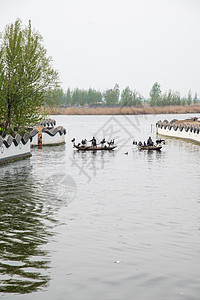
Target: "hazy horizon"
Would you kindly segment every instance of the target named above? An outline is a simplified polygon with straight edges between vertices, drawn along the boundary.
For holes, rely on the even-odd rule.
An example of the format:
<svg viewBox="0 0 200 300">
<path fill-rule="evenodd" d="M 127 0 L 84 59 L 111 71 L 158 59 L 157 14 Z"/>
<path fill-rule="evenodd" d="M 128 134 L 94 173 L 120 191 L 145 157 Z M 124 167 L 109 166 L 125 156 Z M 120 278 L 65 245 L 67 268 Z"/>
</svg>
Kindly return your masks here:
<svg viewBox="0 0 200 300">
<path fill-rule="evenodd" d="M 182 97 L 187 95 L 190 88 L 193 95 L 200 92 L 198 73 L 198 67 L 200 62 L 198 33 L 200 28 L 200 22 L 198 14 L 200 7 L 198 0 L 125 0 L 121 1 L 108 0 L 97 1 L 87 0 L 83 1 L 77 0 L 59 0 L 55 1 L 23 0 L 0 0 L 0 32 L 4 31 L 6 25 L 14 22 L 19 17 L 26 26 L 30 18 L 33 28 L 40 32 L 44 39 L 44 43 L 49 55 L 53 57 L 53 66 L 59 72 L 63 90 L 78 88 L 83 89 L 93 88 L 102 91 L 113 87 L 117 82 L 121 90 L 127 86 L 138 91 L 144 98 L 148 98 L 150 90 L 155 82 L 159 82 L 163 93 L 168 90 L 179 91 Z"/>
</svg>

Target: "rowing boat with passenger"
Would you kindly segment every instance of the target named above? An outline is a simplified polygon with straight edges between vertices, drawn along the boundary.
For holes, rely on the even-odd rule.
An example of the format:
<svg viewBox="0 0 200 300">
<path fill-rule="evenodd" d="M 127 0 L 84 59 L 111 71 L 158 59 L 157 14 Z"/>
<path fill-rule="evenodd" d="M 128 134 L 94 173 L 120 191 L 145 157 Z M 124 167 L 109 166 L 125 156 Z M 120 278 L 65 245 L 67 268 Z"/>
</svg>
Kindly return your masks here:
<svg viewBox="0 0 200 300">
<path fill-rule="evenodd" d="M 141 150 L 161 150 L 162 146 L 160 145 L 156 146 L 156 145 L 152 146 L 138 146 L 138 149 Z"/>
<path fill-rule="evenodd" d="M 74 144 L 74 148 L 76 148 L 78 150 L 85 151 L 89 151 L 94 150 L 92 151 L 105 150 L 110 151 L 115 149 L 118 146 L 114 145 L 106 146 L 107 145 L 103 146 L 85 146 L 79 145 L 81 146 L 75 145 Z"/>
</svg>

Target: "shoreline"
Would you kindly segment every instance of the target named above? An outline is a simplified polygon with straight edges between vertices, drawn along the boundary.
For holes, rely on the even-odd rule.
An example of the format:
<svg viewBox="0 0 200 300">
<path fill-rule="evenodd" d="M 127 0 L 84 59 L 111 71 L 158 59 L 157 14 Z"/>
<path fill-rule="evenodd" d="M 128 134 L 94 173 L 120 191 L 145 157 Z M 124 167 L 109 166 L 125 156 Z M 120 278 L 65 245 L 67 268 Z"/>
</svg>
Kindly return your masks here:
<svg viewBox="0 0 200 300">
<path fill-rule="evenodd" d="M 134 115 L 155 114 L 179 114 L 196 113 L 200 113 L 200 105 L 192 105 L 190 106 L 176 106 L 154 107 L 144 107 L 140 108 L 134 107 L 105 107 L 91 108 L 79 107 L 59 108 L 45 108 L 45 112 L 49 115 Z"/>
</svg>

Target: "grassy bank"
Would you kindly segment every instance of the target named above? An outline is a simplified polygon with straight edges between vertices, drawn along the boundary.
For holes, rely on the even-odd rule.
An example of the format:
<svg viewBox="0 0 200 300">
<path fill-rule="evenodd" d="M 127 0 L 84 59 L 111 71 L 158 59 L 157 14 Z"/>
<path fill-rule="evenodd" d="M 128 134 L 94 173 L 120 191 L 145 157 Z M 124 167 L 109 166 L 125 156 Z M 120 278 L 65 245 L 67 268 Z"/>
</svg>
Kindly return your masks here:
<svg viewBox="0 0 200 300">
<path fill-rule="evenodd" d="M 151 114 L 177 114 L 196 113 L 200 113 L 200 105 L 192 105 L 190 106 L 176 106 L 154 107 L 145 107 L 141 108 L 131 107 L 109 107 L 87 108 L 77 107 L 61 108 L 47 108 L 46 111 L 48 115 L 130 115 Z"/>
</svg>

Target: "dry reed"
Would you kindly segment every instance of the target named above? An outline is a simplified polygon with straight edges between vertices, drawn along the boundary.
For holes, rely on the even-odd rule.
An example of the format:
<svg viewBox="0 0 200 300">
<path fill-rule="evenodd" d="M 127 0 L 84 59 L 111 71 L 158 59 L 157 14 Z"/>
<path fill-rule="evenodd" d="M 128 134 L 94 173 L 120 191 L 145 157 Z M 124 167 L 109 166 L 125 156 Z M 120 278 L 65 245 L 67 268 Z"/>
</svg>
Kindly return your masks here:
<svg viewBox="0 0 200 300">
<path fill-rule="evenodd" d="M 59 108 L 46 108 L 45 110 L 48 115 L 130 115 L 151 114 L 179 114 L 196 113 L 200 113 L 200 105 L 192 105 L 190 106 L 176 106 L 154 107 L 144 107 L 140 108 L 132 107 L 109 107 L 87 108 L 79 107 Z"/>
</svg>

